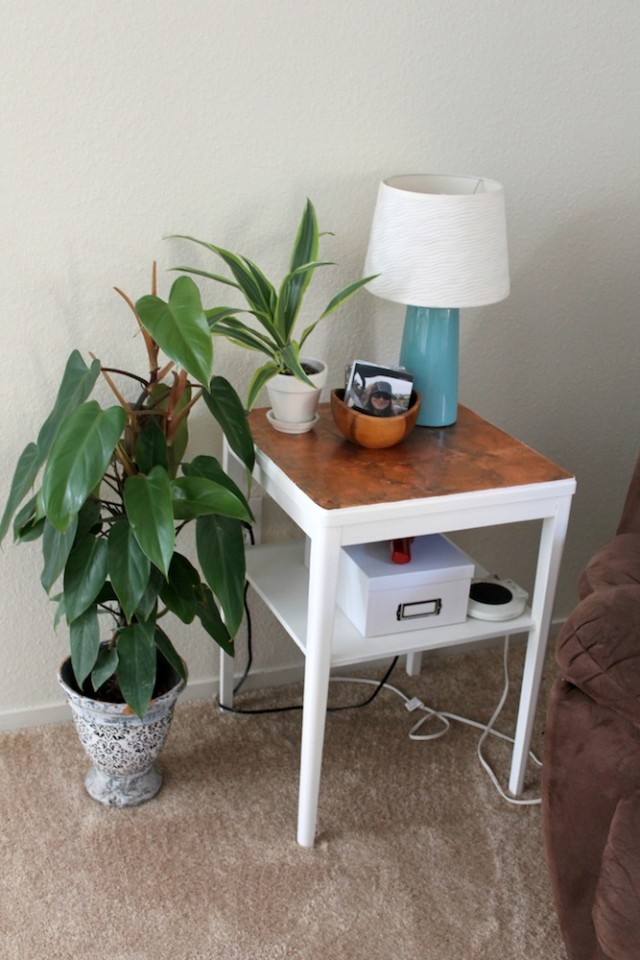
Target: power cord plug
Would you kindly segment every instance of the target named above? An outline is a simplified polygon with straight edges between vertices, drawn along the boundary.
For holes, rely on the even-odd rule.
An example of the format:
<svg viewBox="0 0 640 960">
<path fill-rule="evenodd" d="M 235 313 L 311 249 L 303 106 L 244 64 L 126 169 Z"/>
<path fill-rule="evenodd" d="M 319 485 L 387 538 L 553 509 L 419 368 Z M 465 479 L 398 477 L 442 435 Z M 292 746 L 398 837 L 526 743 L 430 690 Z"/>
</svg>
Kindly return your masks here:
<svg viewBox="0 0 640 960">
<path fill-rule="evenodd" d="M 413 697 L 405 702 L 404 706 L 407 711 L 412 712 L 420 708 L 424 708 L 424 703 L 417 697 Z"/>
</svg>

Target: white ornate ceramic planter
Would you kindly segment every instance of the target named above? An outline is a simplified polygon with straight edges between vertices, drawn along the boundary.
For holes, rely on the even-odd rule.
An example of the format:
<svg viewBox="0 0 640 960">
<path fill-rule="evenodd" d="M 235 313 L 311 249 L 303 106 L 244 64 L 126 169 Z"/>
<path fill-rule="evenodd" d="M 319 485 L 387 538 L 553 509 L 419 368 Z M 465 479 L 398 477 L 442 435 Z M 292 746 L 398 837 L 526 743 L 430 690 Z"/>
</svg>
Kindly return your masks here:
<svg viewBox="0 0 640 960">
<path fill-rule="evenodd" d="M 71 708 L 75 725 L 82 744 L 93 765 L 85 777 L 85 787 L 92 798 L 106 805 L 122 807 L 138 805 L 154 797 L 162 787 L 162 777 L 154 763 L 166 741 L 177 698 L 186 684 L 176 676 L 176 683 L 171 690 L 151 701 L 144 718 L 140 719 L 127 704 L 110 703 L 92 699 L 76 692 L 69 658 L 63 662 L 58 675 L 58 681 Z"/>
</svg>

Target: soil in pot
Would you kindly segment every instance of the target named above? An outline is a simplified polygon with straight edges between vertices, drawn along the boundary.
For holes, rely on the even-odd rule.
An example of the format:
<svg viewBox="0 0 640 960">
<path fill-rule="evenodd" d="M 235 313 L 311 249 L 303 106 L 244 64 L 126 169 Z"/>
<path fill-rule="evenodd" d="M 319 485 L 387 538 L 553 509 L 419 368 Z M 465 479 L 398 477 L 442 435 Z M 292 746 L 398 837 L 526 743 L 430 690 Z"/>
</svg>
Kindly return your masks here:
<svg viewBox="0 0 640 960">
<path fill-rule="evenodd" d="M 93 688 L 90 676 L 86 679 L 81 688 L 77 685 L 70 662 L 67 669 L 62 668 L 63 680 L 75 692 L 90 699 L 106 703 L 123 704 L 125 701 L 115 676 L 110 677 L 97 691 Z M 156 680 L 152 696 L 153 700 L 164 695 L 174 688 L 180 679 L 174 670 L 162 655 L 158 653 Z"/>
</svg>

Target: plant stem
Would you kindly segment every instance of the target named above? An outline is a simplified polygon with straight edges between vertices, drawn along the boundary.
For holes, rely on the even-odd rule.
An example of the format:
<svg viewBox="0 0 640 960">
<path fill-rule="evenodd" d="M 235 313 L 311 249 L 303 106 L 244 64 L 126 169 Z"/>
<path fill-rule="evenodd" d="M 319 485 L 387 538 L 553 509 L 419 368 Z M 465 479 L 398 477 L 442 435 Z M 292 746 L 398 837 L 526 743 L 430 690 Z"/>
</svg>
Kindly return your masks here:
<svg viewBox="0 0 640 960">
<path fill-rule="evenodd" d="M 157 371 L 158 365 L 157 361 L 158 357 L 158 347 L 153 340 L 151 336 L 142 324 L 135 308 L 133 301 L 119 288 L 115 287 L 116 292 L 123 298 L 133 312 L 144 339 L 148 357 L 151 380 L 155 379 L 154 373 Z M 154 261 L 152 276 L 152 291 L 154 296 L 156 295 L 154 291 L 156 288 L 156 266 Z"/>
<path fill-rule="evenodd" d="M 137 381 L 141 384 L 146 388 L 148 386 L 148 382 L 142 377 L 125 370 L 117 368 L 105 367 L 101 367 L 102 372 L 112 373 L 128 377 Z M 90 355 L 93 357 L 93 354 Z"/>
<path fill-rule="evenodd" d="M 192 398 L 186 406 L 181 409 L 175 417 L 171 419 L 168 431 L 168 440 L 171 440 L 183 419 L 187 416 L 190 410 L 200 398 L 202 394 L 202 390 L 199 390 L 196 395 Z"/>
</svg>

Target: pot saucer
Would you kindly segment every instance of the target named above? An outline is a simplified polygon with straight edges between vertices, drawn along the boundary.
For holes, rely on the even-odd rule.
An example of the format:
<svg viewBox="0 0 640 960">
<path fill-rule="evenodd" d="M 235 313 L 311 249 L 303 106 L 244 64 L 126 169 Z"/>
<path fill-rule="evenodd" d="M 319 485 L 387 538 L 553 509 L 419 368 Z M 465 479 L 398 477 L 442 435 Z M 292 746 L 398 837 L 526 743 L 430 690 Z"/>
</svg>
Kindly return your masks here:
<svg viewBox="0 0 640 960">
<path fill-rule="evenodd" d="M 266 412 L 267 419 L 273 428 L 280 432 L 288 434 L 300 434 L 305 433 L 312 429 L 319 420 L 319 415 L 316 413 L 312 420 L 301 422 L 290 422 L 277 420 L 271 409 Z"/>
</svg>

